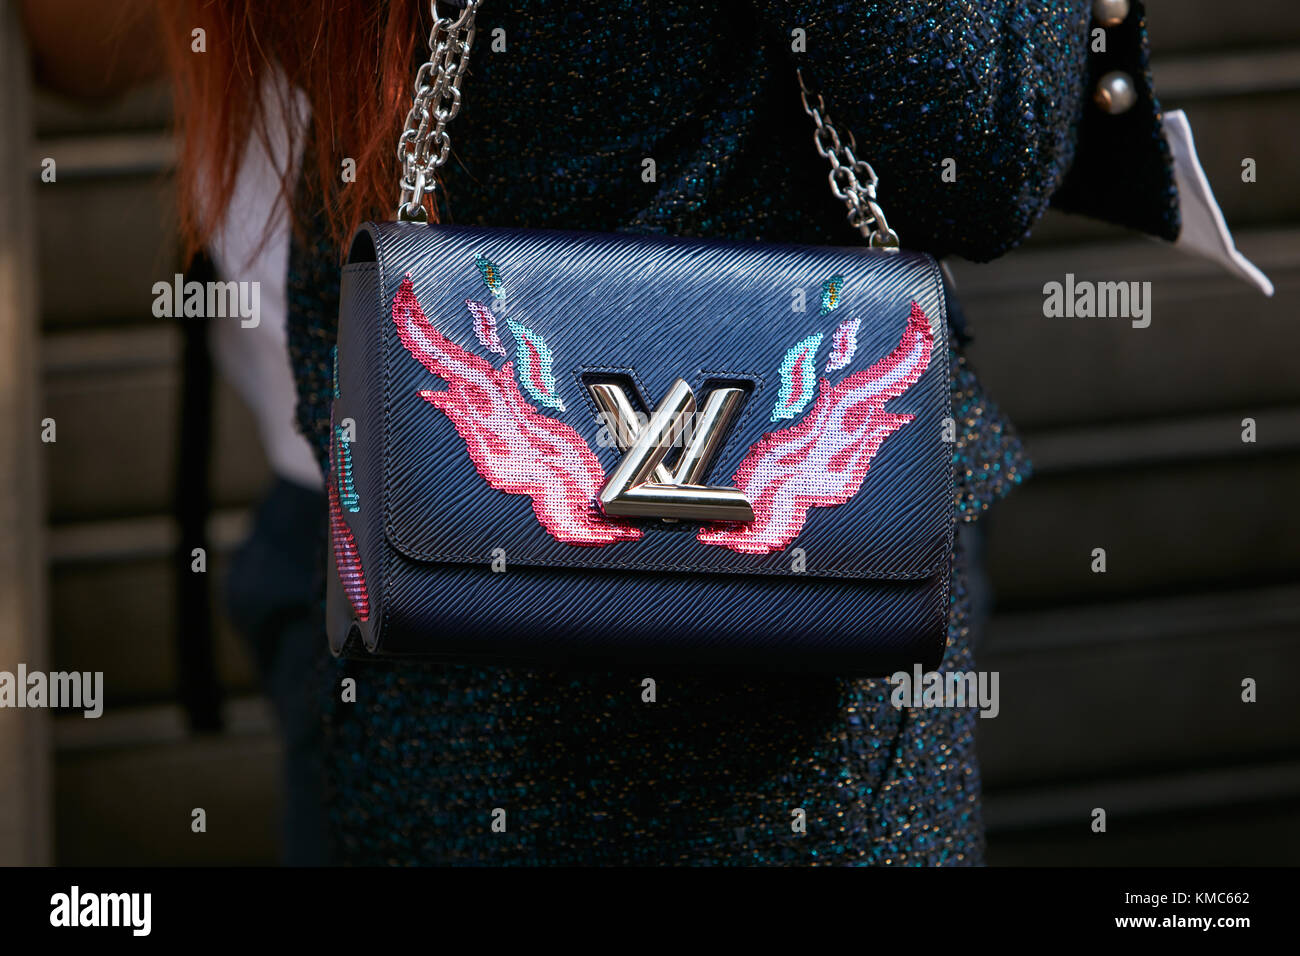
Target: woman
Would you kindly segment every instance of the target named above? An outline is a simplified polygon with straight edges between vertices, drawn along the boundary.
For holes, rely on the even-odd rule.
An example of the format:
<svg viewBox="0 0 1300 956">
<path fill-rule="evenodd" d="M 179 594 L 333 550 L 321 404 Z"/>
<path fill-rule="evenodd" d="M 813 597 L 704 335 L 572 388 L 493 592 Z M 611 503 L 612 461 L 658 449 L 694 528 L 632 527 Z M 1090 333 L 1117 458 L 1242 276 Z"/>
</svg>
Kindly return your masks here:
<svg viewBox="0 0 1300 956">
<path fill-rule="evenodd" d="M 457 222 L 830 243 L 850 242 L 799 105 L 792 72 L 796 63 L 881 174 L 883 200 L 906 246 L 984 260 L 1018 244 L 1052 199 L 1171 239 L 1178 234 L 1177 202 L 1158 110 L 1144 75 L 1140 5 L 1106 35 L 1107 54 L 1092 54 L 1088 4 L 973 3 L 806 3 L 660 4 L 484 5 L 462 113 L 454 125 L 455 160 L 445 168 L 446 215 Z M 661 676 L 662 701 L 647 709 L 634 691 L 641 675 L 429 664 L 330 662 L 319 696 L 325 706 L 329 821 L 338 859 L 354 862 L 601 863 L 979 863 L 983 857 L 972 711 L 897 709 L 883 680 Z M 217 188 L 196 196 L 199 222 L 219 211 L 243 132 L 258 129 L 258 81 L 273 62 L 305 93 L 313 111 L 293 209 L 300 228 L 290 252 L 289 342 L 299 391 L 299 422 L 325 468 L 339 247 L 361 217 L 391 217 L 393 146 L 428 30 L 416 3 L 394 2 L 273 11 L 232 2 L 198 9 L 173 21 L 183 95 L 177 108 L 190 157 L 211 159 Z M 1024 474 L 1018 445 L 960 360 L 956 359 L 960 515 L 971 520 Z M 945 668 L 971 671 L 970 554 L 959 546 Z M 1120 62 L 1129 67 L 1137 102 L 1116 115 L 1090 105 L 1094 77 Z M 207 24 L 207 53 L 193 54 L 186 24 Z M 790 809 L 805 809 L 807 834 L 791 834 Z M 340 700 L 343 677 L 357 680 L 356 704 Z M 496 807 L 509 809 L 506 833 L 489 828 Z M 647 156 L 661 173 L 650 185 L 638 175 Z M 1125 156 L 1125 176 L 1096 160 Z M 356 182 L 343 181 L 348 159 L 355 161 Z"/>
<path fill-rule="evenodd" d="M 484 3 L 462 112 L 452 128 L 454 159 L 444 169 L 444 220 L 485 225 L 646 232 L 826 244 L 852 243 L 798 101 L 796 65 L 880 174 L 882 202 L 906 247 L 988 261 L 1017 245 L 1052 202 L 1173 240 L 1180 217 L 1171 163 L 1145 66 L 1145 31 L 1140 0 L 961 0 L 856 2 L 747 0 L 713 4 L 572 1 L 565 4 Z M 317 697 L 324 709 L 328 817 L 335 860 L 356 863 L 613 864 L 620 863 L 795 863 L 979 864 L 984 852 L 972 710 L 896 708 L 886 681 L 848 678 L 659 675 L 660 701 L 650 708 L 640 702 L 638 673 L 323 660 Z M 219 0 L 163 4 L 177 85 L 186 236 L 197 249 L 224 214 L 247 138 L 261 136 L 296 87 L 310 105 L 301 175 L 285 160 L 283 184 L 296 227 L 289 254 L 288 339 L 298 392 L 298 423 L 326 469 L 340 250 L 358 221 L 393 217 L 395 144 L 428 33 L 429 15 L 416 0 L 271 3 Z M 965 527 L 1027 474 L 1017 440 L 959 355 L 953 354 L 958 516 Z M 954 567 L 946 669 L 973 670 L 972 643 L 980 622 L 977 555 L 965 530 Z M 265 77 L 281 71 L 289 92 L 265 97 Z M 509 811 L 505 833 L 490 828 L 495 807 Z M 806 834 L 791 832 L 793 808 L 806 812 Z M 341 699 L 342 679 L 356 679 L 355 703 Z M 656 182 L 641 179 L 644 159 L 655 160 Z"/>
</svg>

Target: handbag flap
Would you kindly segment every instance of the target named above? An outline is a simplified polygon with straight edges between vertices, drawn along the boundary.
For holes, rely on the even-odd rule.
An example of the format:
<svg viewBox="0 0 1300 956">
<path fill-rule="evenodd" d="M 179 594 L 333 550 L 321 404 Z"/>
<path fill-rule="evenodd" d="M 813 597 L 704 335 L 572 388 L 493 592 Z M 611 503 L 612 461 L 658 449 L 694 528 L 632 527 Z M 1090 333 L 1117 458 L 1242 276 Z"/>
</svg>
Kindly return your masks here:
<svg viewBox="0 0 1300 956">
<path fill-rule="evenodd" d="M 952 534 L 952 460 L 947 332 L 941 279 L 934 259 L 920 254 L 660 237 L 386 223 L 366 225 L 378 263 L 383 374 L 383 530 L 392 547 L 412 561 L 685 573 L 801 575 L 906 581 L 946 574 Z M 595 498 L 621 458 L 618 421 L 601 412 L 592 385 L 614 386 L 644 421 L 680 378 L 702 406 L 715 388 L 740 388 L 741 407 L 729 422 L 708 471 L 692 483 L 737 488 L 749 498 L 755 517 L 747 523 L 606 517 Z"/>
</svg>

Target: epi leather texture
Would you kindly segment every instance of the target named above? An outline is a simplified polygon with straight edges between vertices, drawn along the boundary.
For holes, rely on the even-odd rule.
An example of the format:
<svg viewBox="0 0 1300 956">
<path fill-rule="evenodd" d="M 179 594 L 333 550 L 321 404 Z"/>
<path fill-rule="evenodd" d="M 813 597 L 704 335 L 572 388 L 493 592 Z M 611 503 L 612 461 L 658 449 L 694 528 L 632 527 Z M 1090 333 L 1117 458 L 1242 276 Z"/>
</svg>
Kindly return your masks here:
<svg viewBox="0 0 1300 956">
<path fill-rule="evenodd" d="M 806 670 L 871 675 L 939 664 L 944 650 L 954 520 L 948 339 L 942 281 L 934 259 L 915 253 L 651 236 L 369 222 L 356 234 L 342 280 L 334 398 L 327 630 L 334 654 L 573 666 L 635 661 L 682 669 Z M 657 420 L 683 429 L 638 493 L 665 488 L 681 497 L 704 485 L 750 500 L 754 521 L 620 516 L 599 494 L 638 438 L 647 443 Z M 702 471 L 687 484 L 674 472 L 697 425 L 709 440 Z M 733 409 L 720 426 L 698 413 L 714 393 L 731 397 Z M 689 413 L 674 417 L 660 407 L 669 395 L 687 395 Z M 625 399 L 621 419 L 598 401 L 602 389 Z"/>
</svg>

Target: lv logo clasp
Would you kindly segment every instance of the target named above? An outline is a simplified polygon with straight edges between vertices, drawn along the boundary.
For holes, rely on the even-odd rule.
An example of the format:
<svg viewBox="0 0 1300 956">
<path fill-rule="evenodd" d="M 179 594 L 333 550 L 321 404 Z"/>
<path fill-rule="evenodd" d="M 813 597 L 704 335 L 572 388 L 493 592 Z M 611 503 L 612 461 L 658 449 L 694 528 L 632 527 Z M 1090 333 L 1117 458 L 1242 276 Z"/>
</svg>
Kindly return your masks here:
<svg viewBox="0 0 1300 956">
<path fill-rule="evenodd" d="M 640 426 L 629 397 L 620 385 L 601 383 L 588 386 L 598 406 L 614 426 L 617 445 L 626 452 L 597 497 L 606 515 L 714 521 L 748 522 L 754 519 L 751 502 L 735 487 L 698 484 L 721 449 L 729 425 L 744 404 L 746 393 L 742 388 L 722 387 L 712 389 L 698 415 L 694 391 L 679 377 L 644 426 Z M 671 468 L 666 462 L 669 452 L 686 441 Z"/>
</svg>

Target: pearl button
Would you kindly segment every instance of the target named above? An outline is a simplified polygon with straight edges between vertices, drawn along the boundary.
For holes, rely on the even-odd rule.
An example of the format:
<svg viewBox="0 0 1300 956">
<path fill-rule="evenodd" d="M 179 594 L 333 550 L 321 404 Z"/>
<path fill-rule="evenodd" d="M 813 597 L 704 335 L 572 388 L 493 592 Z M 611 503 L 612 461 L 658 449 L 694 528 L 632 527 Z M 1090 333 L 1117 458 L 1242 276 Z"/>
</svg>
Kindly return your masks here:
<svg viewBox="0 0 1300 956">
<path fill-rule="evenodd" d="M 1092 8 L 1094 20 L 1102 26 L 1108 28 L 1120 25 L 1128 17 L 1130 10 L 1130 0 L 1093 0 Z"/>
<path fill-rule="evenodd" d="M 1137 100 L 1137 93 L 1131 77 L 1122 71 L 1112 71 L 1102 76 L 1098 82 L 1094 95 L 1094 101 L 1101 110 L 1113 115 L 1122 114 L 1131 108 Z"/>
</svg>

